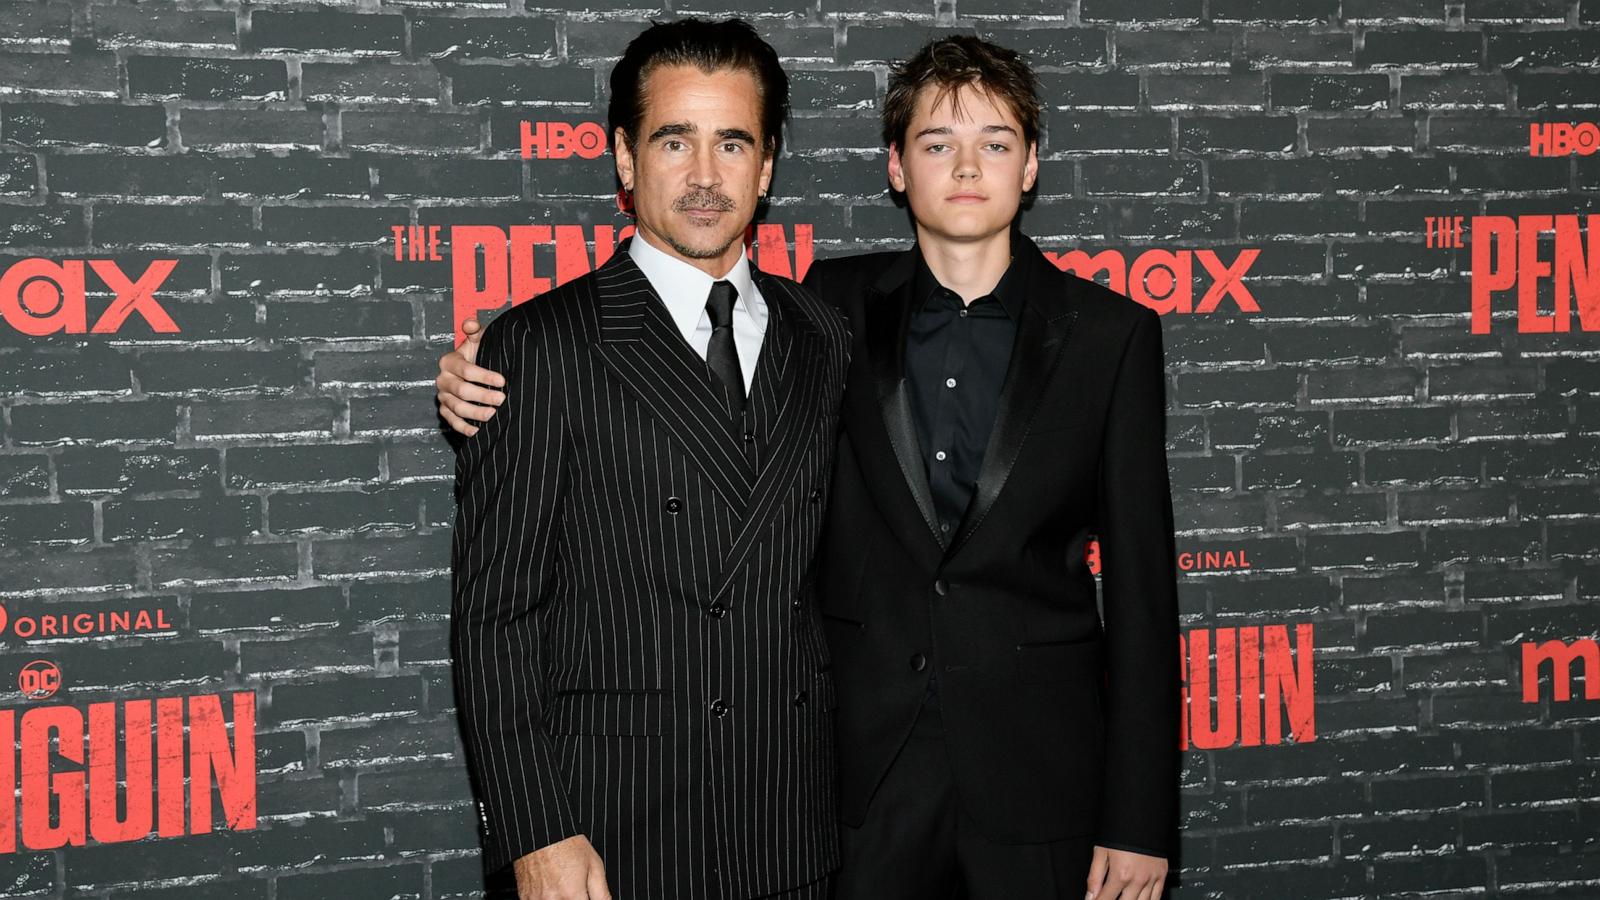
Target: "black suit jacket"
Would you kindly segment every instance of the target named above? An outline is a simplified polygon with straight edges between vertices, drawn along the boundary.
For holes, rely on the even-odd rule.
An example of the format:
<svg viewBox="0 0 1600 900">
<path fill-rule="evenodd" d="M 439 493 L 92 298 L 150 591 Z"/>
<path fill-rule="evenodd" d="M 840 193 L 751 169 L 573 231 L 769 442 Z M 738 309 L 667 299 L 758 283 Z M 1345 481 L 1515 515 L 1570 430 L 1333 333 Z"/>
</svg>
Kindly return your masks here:
<svg viewBox="0 0 1600 900">
<path fill-rule="evenodd" d="M 905 387 L 903 361 L 916 250 L 815 262 L 805 283 L 845 308 L 854 338 L 824 549 L 819 558 L 819 599 L 839 693 L 838 742 L 841 816 L 857 825 L 918 712 L 929 677 L 936 671 L 951 763 L 962 805 L 994 840 L 1029 843 L 1091 833 L 1101 845 L 1170 854 L 1175 842 L 1179 731 L 1176 592 L 1173 526 L 1165 451 L 1164 370 L 1158 314 L 1103 287 L 1058 271 L 1026 237 L 1016 236 L 1018 263 L 1028 265 L 1030 288 L 975 494 L 961 526 L 947 539 L 939 532 Z M 1084 552 L 1090 535 L 1099 535 L 1103 560 L 1104 622 Z"/>
<path fill-rule="evenodd" d="M 749 431 L 742 434 L 725 413 L 707 365 L 692 351 L 624 247 L 601 269 L 499 315 L 485 331 L 478 362 L 505 375 L 507 399 L 497 415 L 458 448 L 452 637 L 459 716 L 480 805 L 486 865 L 492 870 L 567 836 L 586 834 L 603 857 L 614 896 L 627 899 L 755 897 L 812 881 L 836 865 L 831 676 L 814 608 L 810 564 L 822 526 L 848 351 L 843 317 L 792 281 L 757 274 L 770 315 L 749 404 Z"/>
</svg>

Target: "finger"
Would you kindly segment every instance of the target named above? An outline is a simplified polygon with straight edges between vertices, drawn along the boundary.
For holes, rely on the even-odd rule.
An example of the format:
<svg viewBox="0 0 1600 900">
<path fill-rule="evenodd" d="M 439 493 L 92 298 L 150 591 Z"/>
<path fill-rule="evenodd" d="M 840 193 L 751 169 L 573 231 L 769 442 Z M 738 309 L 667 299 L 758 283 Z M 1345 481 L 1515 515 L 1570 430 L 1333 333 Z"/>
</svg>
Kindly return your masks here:
<svg viewBox="0 0 1600 900">
<path fill-rule="evenodd" d="M 1140 900 L 1159 900 L 1162 892 L 1164 880 L 1158 877 L 1152 877 L 1145 890 L 1140 893 Z"/>
<path fill-rule="evenodd" d="M 461 323 L 463 332 L 468 336 L 468 340 L 477 341 L 480 337 L 481 326 L 479 320 L 474 316 L 466 319 Z"/>
<path fill-rule="evenodd" d="M 458 397 L 447 395 L 440 395 L 441 406 L 446 406 L 457 415 L 466 420 L 480 422 L 487 421 L 495 416 L 496 411 L 494 407 L 475 404 L 467 402 Z"/>
<path fill-rule="evenodd" d="M 441 377 L 448 375 L 470 382 L 497 388 L 505 386 L 505 378 L 499 373 L 493 370 L 475 365 L 471 357 L 459 350 L 441 357 L 440 364 Z"/>
<path fill-rule="evenodd" d="M 1098 895 L 1103 886 L 1109 868 L 1108 855 L 1104 848 L 1096 847 L 1094 851 L 1086 887 L 1087 894 L 1091 896 Z"/>
<path fill-rule="evenodd" d="M 462 419 L 445 406 L 441 405 L 440 410 L 441 415 L 450 427 L 457 432 L 469 437 L 477 433 L 479 427 Z"/>
<path fill-rule="evenodd" d="M 603 865 L 590 865 L 588 881 L 588 894 L 589 900 L 613 900 L 607 885 Z"/>
<path fill-rule="evenodd" d="M 505 401 L 505 393 L 451 376 L 441 374 L 435 381 L 441 395 L 453 396 L 459 399 L 489 407 L 497 407 Z"/>
<path fill-rule="evenodd" d="M 1128 885 L 1127 879 L 1113 873 L 1108 873 L 1106 880 L 1101 890 L 1097 892 L 1095 900 L 1117 900 L 1121 897 L 1123 889 Z M 1121 900 L 1132 900 L 1131 896 Z"/>
</svg>

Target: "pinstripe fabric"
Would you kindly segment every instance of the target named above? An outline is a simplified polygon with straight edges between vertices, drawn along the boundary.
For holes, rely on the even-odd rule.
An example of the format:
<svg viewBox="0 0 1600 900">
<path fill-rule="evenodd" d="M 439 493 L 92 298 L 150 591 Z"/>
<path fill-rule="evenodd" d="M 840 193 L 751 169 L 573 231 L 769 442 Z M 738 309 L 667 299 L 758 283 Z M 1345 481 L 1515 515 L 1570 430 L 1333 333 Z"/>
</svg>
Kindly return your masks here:
<svg viewBox="0 0 1600 900">
<path fill-rule="evenodd" d="M 848 351 L 843 317 L 792 281 L 757 276 L 771 313 L 742 435 L 722 408 L 708 368 L 683 339 L 629 254 L 618 251 L 603 268 L 500 315 L 485 331 L 478 362 L 507 376 L 507 399 L 500 412 L 458 449 L 452 643 L 461 727 L 479 797 L 486 865 L 492 870 L 549 843 L 583 832 L 596 845 L 618 898 L 742 898 L 774 893 L 814 881 L 836 865 L 831 674 L 812 599 L 811 560 L 821 527 Z"/>
</svg>

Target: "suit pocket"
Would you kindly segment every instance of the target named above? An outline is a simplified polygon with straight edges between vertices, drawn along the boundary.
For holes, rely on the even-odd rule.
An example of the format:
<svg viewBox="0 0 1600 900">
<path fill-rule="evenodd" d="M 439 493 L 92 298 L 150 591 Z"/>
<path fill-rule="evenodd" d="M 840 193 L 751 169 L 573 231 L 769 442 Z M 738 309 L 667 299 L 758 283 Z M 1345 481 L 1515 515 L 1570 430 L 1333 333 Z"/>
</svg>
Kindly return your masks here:
<svg viewBox="0 0 1600 900">
<path fill-rule="evenodd" d="M 645 736 L 660 735 L 670 731 L 665 712 L 666 692 L 654 690 L 574 691 L 559 694 L 548 703 L 545 719 L 545 732 L 554 735 L 606 735 Z"/>
<path fill-rule="evenodd" d="M 1016 646 L 1017 675 L 1021 682 L 1041 684 L 1054 683 L 1080 683 L 1097 689 L 1101 675 L 1100 651 L 1102 642 L 1097 638 L 1025 643 Z"/>
</svg>

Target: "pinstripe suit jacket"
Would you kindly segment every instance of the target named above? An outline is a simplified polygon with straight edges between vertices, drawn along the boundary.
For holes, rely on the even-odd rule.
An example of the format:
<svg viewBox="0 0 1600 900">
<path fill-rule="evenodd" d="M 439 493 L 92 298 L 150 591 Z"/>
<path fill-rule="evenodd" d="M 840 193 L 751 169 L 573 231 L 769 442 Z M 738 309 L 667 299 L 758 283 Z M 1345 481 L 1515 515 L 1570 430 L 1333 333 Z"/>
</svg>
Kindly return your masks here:
<svg viewBox="0 0 1600 900">
<path fill-rule="evenodd" d="M 708 368 L 686 342 L 630 255 L 621 249 L 600 269 L 497 316 L 484 333 L 478 362 L 507 376 L 507 399 L 498 414 L 458 447 L 452 641 L 459 716 L 479 801 L 486 865 L 491 871 L 552 842 L 585 833 L 601 855 L 617 898 L 743 898 L 775 892 L 816 879 L 837 865 L 831 717 L 833 690 L 827 652 L 814 611 L 810 571 L 823 518 L 848 352 L 843 316 L 791 280 L 755 275 L 771 312 L 742 431 L 725 413 Z"/>
</svg>

